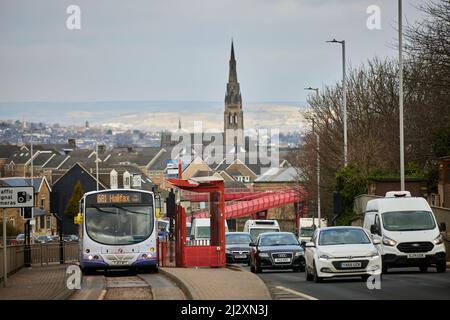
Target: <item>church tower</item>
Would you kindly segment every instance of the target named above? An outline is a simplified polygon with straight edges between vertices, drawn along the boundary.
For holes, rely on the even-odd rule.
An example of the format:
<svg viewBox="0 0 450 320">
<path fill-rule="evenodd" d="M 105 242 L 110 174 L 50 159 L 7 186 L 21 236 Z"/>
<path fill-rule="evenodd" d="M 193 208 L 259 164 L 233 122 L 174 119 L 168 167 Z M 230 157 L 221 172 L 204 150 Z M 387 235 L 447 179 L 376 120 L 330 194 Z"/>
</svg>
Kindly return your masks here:
<svg viewBox="0 0 450 320">
<path fill-rule="evenodd" d="M 242 104 L 242 100 L 239 83 L 237 80 L 237 75 L 236 64 L 233 41 L 231 42 L 231 54 L 229 64 L 229 76 L 225 98 L 224 123 L 224 128 L 225 142 L 227 153 L 233 146 L 236 153 L 241 149 L 239 146 L 244 146 L 244 134 L 243 132 L 244 128 Z"/>
</svg>

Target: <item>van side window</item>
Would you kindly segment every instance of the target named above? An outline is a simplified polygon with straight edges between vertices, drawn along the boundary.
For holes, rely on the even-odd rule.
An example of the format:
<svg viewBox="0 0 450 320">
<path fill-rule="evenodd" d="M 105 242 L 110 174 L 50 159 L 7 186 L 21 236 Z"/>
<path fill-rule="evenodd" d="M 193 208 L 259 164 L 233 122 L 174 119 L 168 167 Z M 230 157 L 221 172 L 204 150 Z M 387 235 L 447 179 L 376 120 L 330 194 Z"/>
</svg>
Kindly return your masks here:
<svg viewBox="0 0 450 320">
<path fill-rule="evenodd" d="M 376 214 L 374 223 L 377 227 L 380 233 L 381 233 L 381 228 L 379 216 L 380 215 Z"/>
</svg>

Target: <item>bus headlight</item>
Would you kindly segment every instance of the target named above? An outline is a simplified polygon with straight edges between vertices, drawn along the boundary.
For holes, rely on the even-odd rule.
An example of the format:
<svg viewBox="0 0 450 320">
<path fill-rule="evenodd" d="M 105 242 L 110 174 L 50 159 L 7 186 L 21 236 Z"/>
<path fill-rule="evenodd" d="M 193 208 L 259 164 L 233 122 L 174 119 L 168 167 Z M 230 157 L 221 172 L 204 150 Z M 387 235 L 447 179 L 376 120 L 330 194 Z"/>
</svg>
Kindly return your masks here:
<svg viewBox="0 0 450 320">
<path fill-rule="evenodd" d="M 89 255 L 88 258 L 88 260 L 93 260 L 93 256 L 91 255 Z"/>
<path fill-rule="evenodd" d="M 150 249 L 150 253 L 154 253 L 155 249 L 156 248 L 152 247 Z"/>
</svg>

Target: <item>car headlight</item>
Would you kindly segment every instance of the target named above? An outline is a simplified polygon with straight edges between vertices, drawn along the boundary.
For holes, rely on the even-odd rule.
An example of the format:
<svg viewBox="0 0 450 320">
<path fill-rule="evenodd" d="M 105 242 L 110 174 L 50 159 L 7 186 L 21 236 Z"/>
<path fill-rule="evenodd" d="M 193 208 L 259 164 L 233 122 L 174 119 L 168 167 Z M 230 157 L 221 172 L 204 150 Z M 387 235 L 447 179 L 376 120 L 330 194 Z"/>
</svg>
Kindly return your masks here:
<svg viewBox="0 0 450 320">
<path fill-rule="evenodd" d="M 367 258 L 368 257 L 374 258 L 379 256 L 379 255 L 378 251 L 375 250 L 367 254 Z"/>
<path fill-rule="evenodd" d="M 384 245 L 390 246 L 394 246 L 398 243 L 396 241 L 387 237 L 383 237 L 382 241 Z"/>
<path fill-rule="evenodd" d="M 259 253 L 259 256 L 262 257 L 268 258 L 269 256 L 269 254 L 264 252 Z"/>
<path fill-rule="evenodd" d="M 434 245 L 438 245 L 442 243 L 443 243 L 444 239 L 443 239 L 442 235 L 440 235 L 432 241 Z"/>
<path fill-rule="evenodd" d="M 295 257 L 302 256 L 304 255 L 304 252 L 302 251 L 297 251 L 299 252 L 295 252 Z"/>
</svg>

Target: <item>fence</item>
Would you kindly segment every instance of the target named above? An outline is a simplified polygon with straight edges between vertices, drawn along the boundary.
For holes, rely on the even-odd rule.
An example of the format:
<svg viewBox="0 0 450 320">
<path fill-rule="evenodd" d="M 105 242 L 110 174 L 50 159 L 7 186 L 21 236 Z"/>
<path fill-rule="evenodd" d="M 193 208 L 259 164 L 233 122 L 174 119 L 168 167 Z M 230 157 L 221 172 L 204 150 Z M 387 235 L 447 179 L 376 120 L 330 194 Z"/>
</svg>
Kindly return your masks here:
<svg viewBox="0 0 450 320">
<path fill-rule="evenodd" d="M 32 266 L 45 266 L 54 263 L 60 263 L 60 243 L 47 243 L 45 244 L 34 244 L 30 245 L 31 251 L 31 262 Z M 7 246 L 7 269 L 8 275 L 16 272 L 25 265 L 24 255 L 25 249 L 25 245 L 17 245 L 15 246 Z M 79 242 L 71 242 L 69 243 L 63 243 L 64 261 L 66 263 L 73 263 L 78 261 L 79 255 Z M 4 267 L 4 247 L 0 247 L 0 281 L 3 281 L 5 272 Z"/>
</svg>

